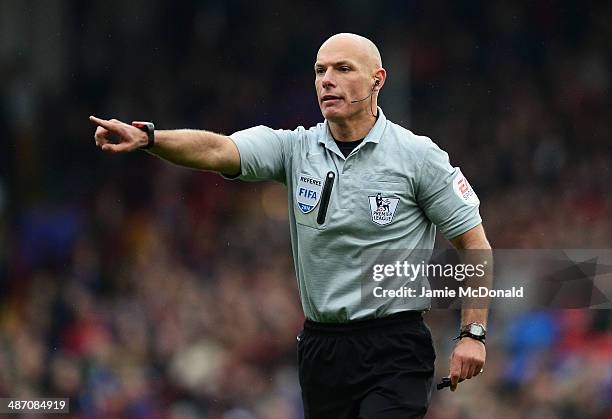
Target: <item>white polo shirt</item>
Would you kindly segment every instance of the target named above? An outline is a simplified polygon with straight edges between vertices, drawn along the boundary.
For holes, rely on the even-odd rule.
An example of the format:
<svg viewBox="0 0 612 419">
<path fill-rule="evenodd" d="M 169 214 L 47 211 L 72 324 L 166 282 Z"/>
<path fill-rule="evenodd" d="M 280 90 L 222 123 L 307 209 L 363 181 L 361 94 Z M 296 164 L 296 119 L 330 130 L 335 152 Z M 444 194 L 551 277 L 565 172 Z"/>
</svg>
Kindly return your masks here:
<svg viewBox="0 0 612 419">
<path fill-rule="evenodd" d="M 300 126 L 294 130 L 275 130 L 262 125 L 234 133 L 229 137 L 237 144 L 241 161 L 241 175 L 237 178 L 248 181 L 274 180 L 285 184 L 288 189 L 290 229 L 295 267 L 302 305 L 306 318 L 321 322 L 339 322 L 376 317 L 403 310 L 421 310 L 429 308 L 429 299 L 413 299 L 399 308 L 391 301 L 382 300 L 365 304 L 362 298 L 361 287 L 364 273 L 362 266 L 364 254 L 370 250 L 433 249 L 437 225 L 446 238 L 453 238 L 480 224 L 479 200 L 459 169 L 450 165 L 448 155 L 427 137 L 419 136 L 385 118 L 382 110 L 378 108 L 378 120 L 364 140 L 345 159 L 331 135 L 326 121 L 308 129 Z M 328 200 L 324 195 L 328 189 Z"/>
</svg>

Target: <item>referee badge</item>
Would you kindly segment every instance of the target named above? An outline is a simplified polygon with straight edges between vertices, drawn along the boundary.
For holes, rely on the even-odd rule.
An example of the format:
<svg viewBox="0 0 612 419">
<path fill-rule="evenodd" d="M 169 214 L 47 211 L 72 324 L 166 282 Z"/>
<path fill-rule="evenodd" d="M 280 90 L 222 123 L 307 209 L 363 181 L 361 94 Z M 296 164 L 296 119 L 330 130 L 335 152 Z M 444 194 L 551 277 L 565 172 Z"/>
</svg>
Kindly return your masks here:
<svg viewBox="0 0 612 419">
<path fill-rule="evenodd" d="M 382 225 L 386 225 L 392 222 L 397 206 L 399 202 L 399 198 L 389 197 L 384 197 L 380 191 L 377 195 L 368 197 L 371 211 L 371 219 L 375 224 Z"/>
<path fill-rule="evenodd" d="M 298 182 L 295 194 L 297 205 L 304 214 L 311 212 L 317 205 L 320 199 L 323 186 L 323 180 L 304 174 L 300 174 L 298 177 Z"/>
</svg>

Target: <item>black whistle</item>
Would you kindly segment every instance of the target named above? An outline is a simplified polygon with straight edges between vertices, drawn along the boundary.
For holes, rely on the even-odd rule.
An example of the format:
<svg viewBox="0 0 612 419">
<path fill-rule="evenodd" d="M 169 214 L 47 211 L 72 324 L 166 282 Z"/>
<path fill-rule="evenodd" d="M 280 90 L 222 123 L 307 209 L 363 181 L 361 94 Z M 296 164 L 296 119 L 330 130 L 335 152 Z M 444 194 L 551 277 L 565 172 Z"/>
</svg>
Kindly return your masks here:
<svg viewBox="0 0 612 419">
<path fill-rule="evenodd" d="M 441 390 L 445 388 L 446 387 L 450 387 L 451 385 L 451 380 L 449 377 L 446 377 L 442 378 L 441 382 L 436 385 L 437 390 Z"/>
<path fill-rule="evenodd" d="M 442 378 L 441 382 L 436 385 L 437 390 L 441 390 L 445 388 L 446 387 L 450 387 L 452 382 L 451 381 L 450 377 L 446 377 Z M 460 383 L 464 381 L 464 379 L 461 379 L 457 382 Z"/>
</svg>

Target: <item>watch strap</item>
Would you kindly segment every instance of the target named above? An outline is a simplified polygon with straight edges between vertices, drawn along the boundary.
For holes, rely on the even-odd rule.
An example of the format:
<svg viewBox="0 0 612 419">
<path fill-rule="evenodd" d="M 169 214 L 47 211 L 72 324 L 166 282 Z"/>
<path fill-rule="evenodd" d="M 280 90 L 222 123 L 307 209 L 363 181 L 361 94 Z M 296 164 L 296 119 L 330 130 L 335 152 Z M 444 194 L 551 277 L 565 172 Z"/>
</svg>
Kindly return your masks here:
<svg viewBox="0 0 612 419">
<path fill-rule="evenodd" d="M 147 140 L 148 138 L 147 144 L 140 147 L 142 149 L 149 149 L 154 146 L 155 142 L 155 134 L 154 136 L 155 127 L 153 123 L 151 122 L 133 121 L 131 125 L 147 133 Z"/>
<path fill-rule="evenodd" d="M 473 339 L 477 340 L 483 343 L 485 343 L 486 339 L 486 336 L 483 335 L 481 336 L 476 335 L 471 333 L 467 331 L 464 331 L 460 333 L 454 340 L 459 340 L 465 337 L 469 337 Z"/>
</svg>

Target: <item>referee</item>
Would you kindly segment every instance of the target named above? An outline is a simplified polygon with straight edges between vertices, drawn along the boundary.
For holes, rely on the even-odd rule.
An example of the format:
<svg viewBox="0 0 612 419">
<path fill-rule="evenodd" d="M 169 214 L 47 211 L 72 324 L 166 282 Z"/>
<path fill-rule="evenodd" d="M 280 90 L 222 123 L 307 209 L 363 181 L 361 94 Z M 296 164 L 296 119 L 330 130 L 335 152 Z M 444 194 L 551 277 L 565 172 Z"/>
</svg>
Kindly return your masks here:
<svg viewBox="0 0 612 419">
<path fill-rule="evenodd" d="M 427 137 L 419 136 L 387 119 L 376 102 L 387 76 L 377 47 L 369 40 L 359 35 L 343 33 L 328 38 L 319 49 L 314 66 L 316 92 L 324 121 L 308 129 L 278 130 L 259 125 L 227 136 L 201 130 L 155 130 L 151 123 L 126 123 L 89 117 L 96 125 L 95 142 L 103 151 L 117 153 L 143 149 L 173 163 L 248 181 L 274 180 L 287 185 L 293 256 L 301 301 L 306 320 L 298 339 L 299 376 L 306 419 L 377 419 L 422 418 L 426 413 L 431 395 L 435 355 L 431 335 L 422 315 L 431 305 L 427 298 L 416 298 L 398 308 L 389 298 L 365 305 L 361 295 L 361 259 L 370 250 L 433 249 L 436 225 L 457 249 L 490 249 L 481 222 L 478 199 L 459 170 L 450 165 L 448 155 Z M 484 342 L 487 310 L 464 307 L 458 341 L 450 360 L 451 390 L 456 390 L 459 381 L 472 378 L 482 371 L 486 354 Z M 117 143 L 110 142 L 110 133 L 118 138 Z"/>
</svg>

